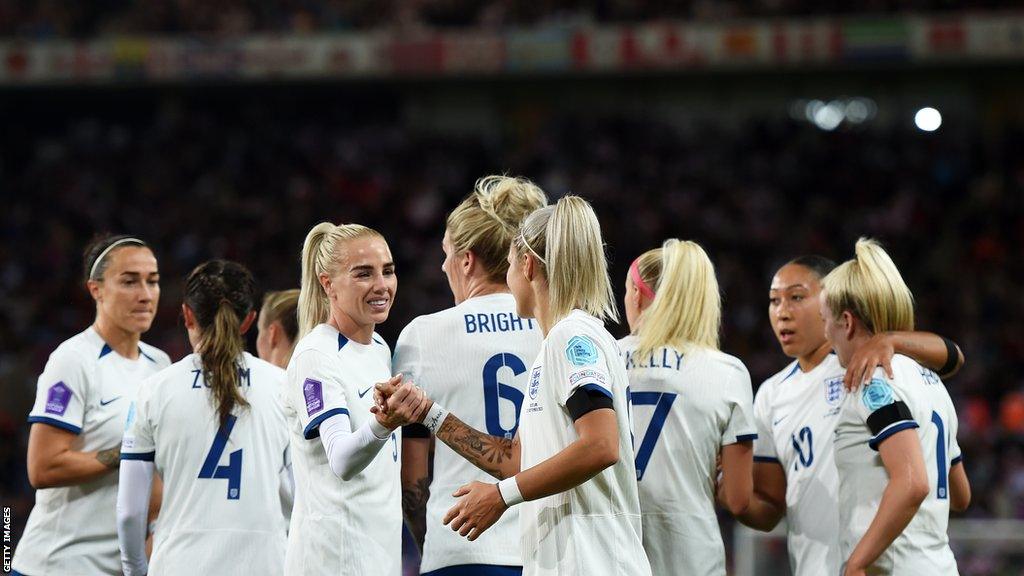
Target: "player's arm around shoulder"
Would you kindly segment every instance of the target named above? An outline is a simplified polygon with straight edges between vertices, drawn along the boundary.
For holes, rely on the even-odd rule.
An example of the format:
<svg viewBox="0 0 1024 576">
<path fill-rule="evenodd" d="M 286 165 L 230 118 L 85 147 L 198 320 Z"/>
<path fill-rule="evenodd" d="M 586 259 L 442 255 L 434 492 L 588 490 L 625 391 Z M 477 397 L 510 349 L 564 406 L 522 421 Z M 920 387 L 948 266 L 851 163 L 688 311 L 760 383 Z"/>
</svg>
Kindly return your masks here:
<svg viewBox="0 0 1024 576">
<path fill-rule="evenodd" d="M 925 367 L 937 372 L 940 378 L 945 379 L 953 376 L 961 369 L 965 361 L 965 357 L 959 345 L 948 338 L 927 332 L 897 332 L 881 332 L 874 335 L 856 352 L 848 363 L 844 383 L 847 389 L 851 390 L 868 383 L 876 367 L 881 367 L 890 378 L 894 376 L 892 361 L 894 355 L 899 354 L 907 356 Z"/>
</svg>

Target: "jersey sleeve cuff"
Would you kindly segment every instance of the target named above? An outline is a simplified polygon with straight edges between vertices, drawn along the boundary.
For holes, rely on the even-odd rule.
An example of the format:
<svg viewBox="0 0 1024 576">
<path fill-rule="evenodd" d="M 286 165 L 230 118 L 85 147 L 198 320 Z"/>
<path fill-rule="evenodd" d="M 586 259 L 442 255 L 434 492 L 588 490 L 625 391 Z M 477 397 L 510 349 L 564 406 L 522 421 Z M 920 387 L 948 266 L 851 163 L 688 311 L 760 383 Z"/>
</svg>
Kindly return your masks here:
<svg viewBox="0 0 1024 576">
<path fill-rule="evenodd" d="M 886 439 L 898 432 L 909 429 L 914 429 L 919 427 L 918 422 L 911 420 L 905 420 L 891 424 L 882 430 L 868 441 L 868 444 L 871 449 L 877 451 L 880 444 Z"/>
<path fill-rule="evenodd" d="M 27 419 L 29 423 L 41 423 L 65 430 L 77 435 L 81 434 L 82 429 L 78 426 L 76 426 L 67 422 L 56 419 L 43 416 L 31 416 Z"/>
<path fill-rule="evenodd" d="M 137 453 L 128 453 L 122 452 L 120 455 L 120 460 L 154 461 L 155 457 L 155 451 L 149 451 L 151 452 Z"/>
<path fill-rule="evenodd" d="M 343 414 L 347 416 L 350 412 L 345 408 L 333 408 L 320 414 L 311 420 L 303 430 L 303 437 L 308 440 L 311 440 L 319 437 L 319 427 L 322 422 L 333 416 Z"/>
<path fill-rule="evenodd" d="M 753 441 L 758 438 L 758 433 L 746 433 L 736 435 L 734 441 L 725 443 L 722 445 L 727 445 L 742 442 Z"/>
<path fill-rule="evenodd" d="M 771 463 L 780 463 L 779 459 L 773 456 L 760 456 L 756 455 L 752 457 L 754 462 Z"/>
<path fill-rule="evenodd" d="M 599 393 L 609 398 L 613 398 L 612 393 L 607 389 L 600 385 L 596 383 L 591 382 L 583 385 L 579 387 L 580 389 Z"/>
<path fill-rule="evenodd" d="M 963 458 L 962 454 L 956 456 L 952 458 L 950 466 L 953 466 L 962 462 Z"/>
</svg>

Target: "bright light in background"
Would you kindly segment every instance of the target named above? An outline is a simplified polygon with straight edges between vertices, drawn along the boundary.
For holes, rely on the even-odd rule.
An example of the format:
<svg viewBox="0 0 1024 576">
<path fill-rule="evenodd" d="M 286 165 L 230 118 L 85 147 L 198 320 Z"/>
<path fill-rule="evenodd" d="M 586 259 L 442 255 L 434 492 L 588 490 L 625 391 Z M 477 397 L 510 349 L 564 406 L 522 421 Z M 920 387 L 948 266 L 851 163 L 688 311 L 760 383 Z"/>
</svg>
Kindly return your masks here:
<svg viewBox="0 0 1024 576">
<path fill-rule="evenodd" d="M 833 131 L 845 122 L 851 125 L 863 124 L 876 116 L 878 109 L 877 105 L 872 99 L 864 97 L 841 97 L 827 102 L 819 99 L 805 100 L 794 100 L 789 107 L 789 115 L 793 120 L 806 121 L 824 131 Z"/>
<path fill-rule="evenodd" d="M 831 131 L 838 127 L 843 121 L 845 106 L 840 102 L 836 101 L 832 101 L 817 108 L 813 115 L 813 122 L 821 129 L 827 131 Z"/>
<path fill-rule="evenodd" d="M 853 98 L 846 104 L 845 115 L 847 121 L 853 124 L 860 124 L 874 117 L 877 110 L 877 106 L 872 99 L 865 98 Z"/>
<path fill-rule="evenodd" d="M 938 129 L 942 123 L 942 117 L 940 113 L 937 109 L 930 107 L 924 107 L 917 111 L 914 118 L 914 122 L 918 129 L 928 132 L 932 132 Z"/>
</svg>

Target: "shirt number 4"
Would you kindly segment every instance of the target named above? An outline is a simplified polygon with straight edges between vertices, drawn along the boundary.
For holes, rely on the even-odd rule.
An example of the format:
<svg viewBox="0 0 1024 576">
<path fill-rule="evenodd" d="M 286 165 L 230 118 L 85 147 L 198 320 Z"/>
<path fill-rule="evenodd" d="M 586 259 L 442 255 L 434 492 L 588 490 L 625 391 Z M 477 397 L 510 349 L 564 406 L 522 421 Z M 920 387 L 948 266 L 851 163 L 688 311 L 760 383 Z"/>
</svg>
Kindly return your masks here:
<svg viewBox="0 0 1024 576">
<path fill-rule="evenodd" d="M 229 463 L 225 466 L 218 464 L 224 452 L 231 432 L 238 418 L 232 414 L 218 430 L 198 476 L 199 479 L 228 479 L 227 500 L 238 500 L 240 496 L 240 487 L 242 467 L 242 449 L 236 450 L 229 455 Z"/>
</svg>

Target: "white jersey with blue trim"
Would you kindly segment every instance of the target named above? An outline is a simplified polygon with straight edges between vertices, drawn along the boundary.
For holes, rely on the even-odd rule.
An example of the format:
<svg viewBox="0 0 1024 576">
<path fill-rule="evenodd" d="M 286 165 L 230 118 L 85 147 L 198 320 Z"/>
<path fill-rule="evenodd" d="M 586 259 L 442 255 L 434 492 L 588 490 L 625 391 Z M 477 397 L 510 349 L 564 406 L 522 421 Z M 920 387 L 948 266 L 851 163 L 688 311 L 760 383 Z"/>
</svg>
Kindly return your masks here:
<svg viewBox="0 0 1024 576">
<path fill-rule="evenodd" d="M 947 533 L 949 510 L 949 469 L 961 459 L 961 451 L 956 439 L 958 419 L 948 391 L 935 373 L 906 356 L 896 355 L 892 361 L 894 379 L 890 379 L 878 368 L 869 384 L 848 395 L 843 404 L 835 438 L 836 463 L 839 474 L 839 505 L 842 558 L 848 558 L 875 516 L 889 479 L 877 449 L 885 439 L 902 430 L 914 429 L 920 441 L 931 490 L 909 524 L 868 570 L 869 574 L 917 574 L 958 575 L 956 562 L 950 547 Z"/>
<path fill-rule="evenodd" d="M 723 446 L 757 439 L 753 415 L 753 395 L 749 373 L 739 359 L 716 350 L 696 347 L 686 352 L 663 346 L 642 357 L 637 352 L 639 338 L 629 335 L 618 343 L 630 381 L 633 421 L 636 432 L 636 467 L 643 521 L 643 543 L 654 574 L 722 575 L 726 574 L 725 553 L 715 508 L 716 460 Z"/>
<path fill-rule="evenodd" d="M 334 476 L 317 428 L 323 421 L 336 414 L 347 414 L 354 432 L 375 416 L 370 411 L 375 383 L 387 381 L 391 376 L 391 350 L 376 333 L 369 345 L 351 341 L 327 324 L 320 324 L 298 342 L 289 365 L 285 409 L 291 440 L 291 453 L 295 484 L 295 494 L 287 547 L 285 574 L 299 576 L 355 576 L 367 574 L 398 576 L 401 570 L 401 540 L 402 524 L 400 470 L 400 438 L 397 430 L 363 471 L 346 481 Z"/>
<path fill-rule="evenodd" d="M 140 342 L 138 358 L 133 360 L 121 356 L 110 348 L 93 328 L 89 328 L 60 344 L 51 355 L 38 381 L 36 399 L 28 419 L 30 423 L 46 424 L 77 434 L 71 449 L 86 452 L 115 448 L 121 443 L 125 420 L 140 383 L 147 377 L 170 365 L 170 358 L 157 348 Z M 67 576 L 121 573 L 115 514 L 118 477 L 116 469 L 93 480 L 73 486 L 40 489 L 36 491 L 36 501 L 13 559 L 13 570 L 34 576 L 60 575 Z"/>
<path fill-rule="evenodd" d="M 515 299 L 508 292 L 471 298 L 452 308 L 416 318 L 402 332 L 396 345 L 393 370 L 422 387 L 430 397 L 473 428 L 501 437 L 511 438 L 515 435 L 528 379 L 528 367 L 539 352 L 542 335 L 535 320 L 517 317 Z M 450 566 L 473 564 L 496 565 L 522 565 L 518 507 L 513 507 L 475 541 L 471 543 L 442 523 L 442 518 L 456 502 L 452 492 L 470 481 L 493 482 L 493 478 L 474 466 L 443 443 L 436 442 L 433 460 L 433 474 L 426 510 L 426 532 L 420 571 L 427 572 Z"/>
<path fill-rule="evenodd" d="M 528 469 L 554 456 L 578 439 L 573 420 L 566 406 L 567 400 L 580 388 L 610 396 L 618 425 L 619 461 L 584 483 L 567 491 L 519 505 L 525 576 L 557 575 L 564 576 L 644 576 L 652 573 L 643 547 L 641 517 L 633 449 L 628 378 L 615 341 L 598 319 L 580 310 L 575 310 L 551 328 L 531 369 L 527 395 L 520 418 L 521 469 Z"/>
<path fill-rule="evenodd" d="M 239 365 L 239 389 L 249 407 L 237 407 L 222 427 L 215 402 L 203 376 L 200 356 L 194 353 L 144 381 L 128 418 L 122 446 L 122 460 L 152 460 L 165 485 L 149 570 L 149 576 L 185 574 L 231 574 L 274 575 L 282 573 L 287 532 L 279 494 L 281 473 L 287 460 L 288 438 L 280 397 L 286 376 L 283 370 L 245 353 Z"/>
<path fill-rule="evenodd" d="M 754 462 L 775 462 L 781 465 L 786 478 L 786 513 L 787 541 L 791 570 L 795 576 L 817 576 L 821 574 L 838 574 L 841 562 L 839 547 L 838 480 L 835 464 L 834 437 L 844 396 L 843 379 L 845 372 L 834 353 L 830 353 L 815 367 L 807 372 L 802 371 L 796 361 L 764 382 L 757 391 L 754 404 L 754 414 L 758 436 L 754 445 Z"/>
</svg>

